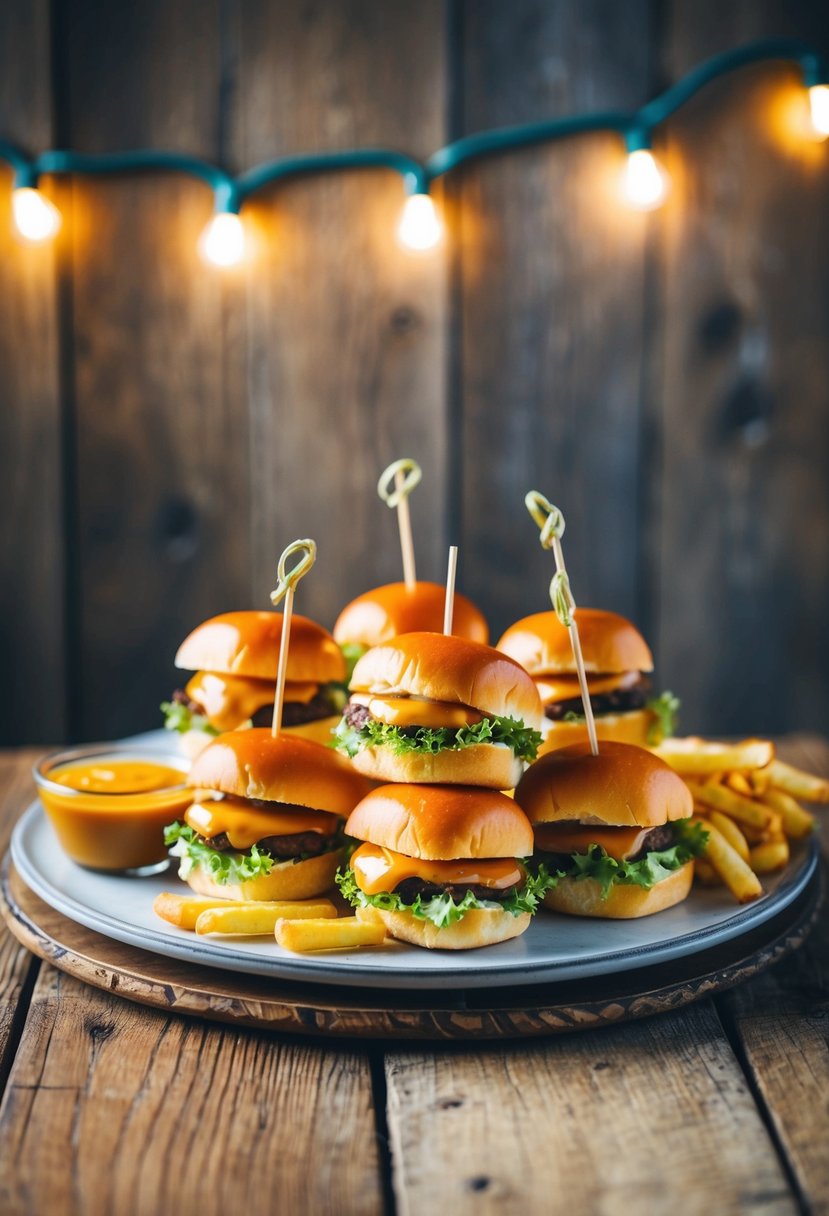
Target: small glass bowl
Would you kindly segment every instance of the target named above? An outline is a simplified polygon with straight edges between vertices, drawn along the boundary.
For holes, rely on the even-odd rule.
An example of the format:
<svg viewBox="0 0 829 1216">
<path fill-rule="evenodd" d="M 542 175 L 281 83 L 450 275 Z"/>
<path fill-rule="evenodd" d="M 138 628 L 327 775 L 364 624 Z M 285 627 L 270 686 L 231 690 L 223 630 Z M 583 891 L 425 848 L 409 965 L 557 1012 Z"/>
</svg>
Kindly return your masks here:
<svg viewBox="0 0 829 1216">
<path fill-rule="evenodd" d="M 41 759 L 33 768 L 33 775 L 41 801 L 63 849 L 72 860 L 83 867 L 97 871 L 142 876 L 161 872 L 169 866 L 169 859 L 163 839 L 163 828 L 178 818 L 192 801 L 192 791 L 184 784 L 189 763 L 181 756 L 128 745 L 103 746 L 99 744 L 55 752 Z M 102 769 L 115 762 L 135 764 L 137 776 L 146 764 L 179 771 L 182 781 L 143 791 L 138 780 L 134 789 L 118 792 L 73 788 L 53 779 L 60 771 L 98 766 Z M 147 770 L 145 780 L 151 775 Z"/>
</svg>

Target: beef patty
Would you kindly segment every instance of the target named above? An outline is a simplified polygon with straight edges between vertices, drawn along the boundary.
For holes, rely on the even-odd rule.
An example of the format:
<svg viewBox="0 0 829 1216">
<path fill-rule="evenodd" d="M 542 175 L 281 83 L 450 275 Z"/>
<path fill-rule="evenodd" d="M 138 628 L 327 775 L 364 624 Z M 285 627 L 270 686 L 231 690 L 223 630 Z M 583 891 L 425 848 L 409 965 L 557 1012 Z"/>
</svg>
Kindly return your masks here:
<svg viewBox="0 0 829 1216">
<path fill-rule="evenodd" d="M 651 683 L 647 677 L 641 676 L 637 683 L 628 688 L 618 689 L 591 697 L 590 702 L 595 715 L 622 713 L 644 708 L 647 703 L 651 689 Z M 576 698 L 556 702 L 545 707 L 545 714 L 548 719 L 561 722 L 569 712 L 582 717 L 584 710 L 581 698 Z"/>
<path fill-rule="evenodd" d="M 673 846 L 674 842 L 674 834 L 672 825 L 667 823 L 650 830 L 644 838 L 642 845 L 635 855 L 626 860 L 631 861 L 638 861 L 648 852 L 662 851 Z M 537 852 L 534 859 L 544 863 L 550 871 L 559 870 L 567 870 L 570 865 L 570 854 Z"/>
</svg>

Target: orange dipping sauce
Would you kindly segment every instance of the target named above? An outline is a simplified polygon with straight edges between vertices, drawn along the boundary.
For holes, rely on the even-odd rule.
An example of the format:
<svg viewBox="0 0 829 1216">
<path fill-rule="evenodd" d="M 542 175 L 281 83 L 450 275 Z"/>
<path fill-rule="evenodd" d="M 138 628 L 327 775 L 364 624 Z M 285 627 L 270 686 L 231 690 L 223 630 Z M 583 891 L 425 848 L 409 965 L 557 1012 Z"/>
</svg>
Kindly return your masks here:
<svg viewBox="0 0 829 1216">
<path fill-rule="evenodd" d="M 63 849 L 76 863 L 95 870 L 151 872 L 166 865 L 167 851 L 163 841 L 163 828 L 180 816 L 192 801 L 192 792 L 185 787 L 186 769 L 169 758 L 114 747 L 104 752 L 101 747 L 69 751 L 46 758 L 34 768 L 39 795 Z"/>
</svg>

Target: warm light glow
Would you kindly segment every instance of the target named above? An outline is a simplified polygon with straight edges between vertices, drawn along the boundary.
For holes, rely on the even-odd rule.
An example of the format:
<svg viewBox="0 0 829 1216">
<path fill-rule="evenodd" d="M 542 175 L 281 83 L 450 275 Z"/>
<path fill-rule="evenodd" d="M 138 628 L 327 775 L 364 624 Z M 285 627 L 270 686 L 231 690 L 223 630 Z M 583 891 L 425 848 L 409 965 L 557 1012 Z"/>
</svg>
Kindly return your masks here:
<svg viewBox="0 0 829 1216">
<path fill-rule="evenodd" d="M 425 194 L 413 194 L 406 201 L 397 230 L 398 239 L 402 245 L 411 250 L 424 251 L 435 247 L 442 239 L 442 225 L 431 196 Z"/>
<path fill-rule="evenodd" d="M 19 187 L 12 191 L 12 206 L 14 222 L 18 232 L 25 239 L 34 242 L 42 242 L 55 236 L 61 226 L 61 216 L 58 210 L 39 190 L 29 187 Z"/>
<path fill-rule="evenodd" d="M 245 234 L 243 224 L 238 214 L 221 212 L 214 215 L 202 233 L 199 244 L 200 253 L 205 260 L 218 267 L 230 267 L 238 264 L 243 260 L 245 252 Z"/>
<path fill-rule="evenodd" d="M 829 137 L 829 85 L 822 84 L 809 87 L 809 98 L 811 123 L 815 137 L 822 141 Z"/>
<path fill-rule="evenodd" d="M 655 209 L 663 203 L 669 191 L 669 179 L 649 149 L 638 149 L 628 154 L 622 182 L 622 192 L 625 200 L 630 207 L 643 211 Z"/>
</svg>

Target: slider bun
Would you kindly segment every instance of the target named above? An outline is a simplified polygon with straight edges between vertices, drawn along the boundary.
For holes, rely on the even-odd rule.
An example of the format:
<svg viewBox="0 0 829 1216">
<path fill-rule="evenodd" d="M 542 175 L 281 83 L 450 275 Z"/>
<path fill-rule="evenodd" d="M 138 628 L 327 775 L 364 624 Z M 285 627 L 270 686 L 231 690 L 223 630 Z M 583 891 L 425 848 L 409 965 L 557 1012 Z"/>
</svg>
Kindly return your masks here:
<svg viewBox="0 0 829 1216">
<path fill-rule="evenodd" d="M 267 727 L 225 732 L 214 740 L 199 754 L 188 775 L 187 784 L 192 788 L 204 788 L 242 797 L 299 805 L 336 814 L 345 818 L 374 785 L 357 772 L 348 761 L 333 750 L 301 737 L 283 733 L 275 740 Z"/>
<path fill-rule="evenodd" d="M 414 695 L 438 701 L 467 705 L 486 714 L 520 719 L 527 726 L 540 731 L 543 720 L 543 708 L 534 682 L 518 663 L 486 645 L 441 633 L 417 632 L 399 636 L 370 650 L 357 661 L 350 686 L 353 691 L 370 692 L 381 696 Z"/>
<path fill-rule="evenodd" d="M 194 671 L 201 670 L 276 681 L 283 618 L 280 613 L 263 611 L 240 611 L 220 615 L 201 623 L 181 644 L 175 658 L 176 667 Z M 305 617 L 294 613 L 292 621 L 286 679 L 292 681 L 323 683 L 345 681 L 346 661 L 333 637 L 319 625 Z"/>
<path fill-rule="evenodd" d="M 692 795 L 684 781 L 661 759 L 645 749 L 619 742 L 600 742 L 598 756 L 591 755 L 587 741 L 545 754 L 527 770 L 515 790 L 515 799 L 534 824 L 564 821 L 615 826 L 650 828 L 689 817 L 693 809 Z"/>
<path fill-rule="evenodd" d="M 471 785 L 499 790 L 512 789 L 521 778 L 525 765 L 507 745 L 486 743 L 472 745 L 462 749 L 445 749 L 437 753 L 409 752 L 397 756 L 390 747 L 381 745 L 364 747 L 352 758 L 351 763 L 356 770 L 377 781 L 408 783 Z"/>
<path fill-rule="evenodd" d="M 531 916 L 527 913 L 516 915 L 496 909 L 471 909 L 461 919 L 450 926 L 440 927 L 431 922 L 414 917 L 410 912 L 382 910 L 369 907 L 357 910 L 359 919 L 384 923 L 389 935 L 399 940 L 430 949 L 471 949 L 495 944 L 519 936 L 529 927 Z"/>
<path fill-rule="evenodd" d="M 341 612 L 334 626 L 333 635 L 339 644 L 354 643 L 372 647 L 401 634 L 417 631 L 441 631 L 443 627 L 445 588 L 437 583 L 418 581 L 411 590 L 402 582 L 387 584 L 366 592 L 349 603 Z M 489 639 L 488 625 L 481 612 L 466 596 L 456 593 L 454 601 L 453 635 L 486 644 Z"/>
<path fill-rule="evenodd" d="M 602 887 L 595 879 L 561 879 L 556 887 L 544 894 L 544 906 L 555 912 L 577 916 L 613 919 L 630 919 L 654 914 L 680 903 L 688 896 L 693 879 L 694 864 L 691 860 L 647 890 L 632 884 L 614 883 L 606 899 L 602 899 Z"/>
<path fill-rule="evenodd" d="M 631 622 L 616 613 L 598 609 L 578 608 L 576 615 L 586 672 L 612 674 L 630 671 L 653 671 L 653 656 L 643 637 Z M 527 616 L 509 627 L 497 643 L 497 648 L 521 664 L 531 675 L 538 676 L 557 673 L 576 673 L 576 668 L 568 630 L 561 623 L 553 610 Z"/>
<path fill-rule="evenodd" d="M 335 715 L 290 727 L 282 726 L 282 734 L 304 738 L 322 744 L 329 743 L 336 728 L 340 721 L 340 715 Z M 179 750 L 192 761 L 217 737 L 202 730 L 192 729 L 179 735 Z M 236 729 L 247 729 L 243 726 Z"/>
<path fill-rule="evenodd" d="M 525 857 L 533 851 L 533 832 L 527 817 L 511 798 L 498 792 L 463 786 L 409 785 L 387 784 L 371 792 L 355 807 L 346 824 L 346 835 L 416 858 L 427 860 L 444 860 Z"/>
<path fill-rule="evenodd" d="M 304 899 L 323 894 L 334 886 L 334 876 L 343 859 L 343 851 L 338 849 L 301 861 L 276 863 L 268 874 L 237 884 L 221 884 L 204 868 L 197 865 L 191 872 L 186 881 L 191 888 L 200 895 L 239 901 L 266 901 Z"/>
<path fill-rule="evenodd" d="M 604 740 L 624 742 L 644 747 L 648 745 L 650 729 L 656 719 L 652 711 L 645 709 L 640 709 L 621 713 L 594 715 L 597 737 L 600 741 Z M 548 718 L 542 730 L 548 730 L 538 753 L 539 758 L 546 753 L 579 742 L 583 742 L 588 735 L 585 722 L 550 721 Z"/>
</svg>

